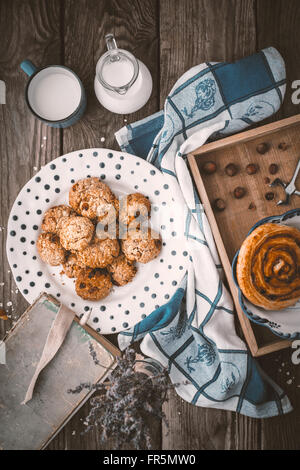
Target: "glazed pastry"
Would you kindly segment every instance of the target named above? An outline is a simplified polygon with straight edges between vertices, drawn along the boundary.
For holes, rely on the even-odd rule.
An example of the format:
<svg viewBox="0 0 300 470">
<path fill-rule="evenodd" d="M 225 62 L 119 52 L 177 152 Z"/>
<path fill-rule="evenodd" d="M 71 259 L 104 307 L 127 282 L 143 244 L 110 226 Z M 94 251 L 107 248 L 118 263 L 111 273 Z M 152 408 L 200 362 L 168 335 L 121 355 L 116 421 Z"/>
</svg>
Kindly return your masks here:
<svg viewBox="0 0 300 470">
<path fill-rule="evenodd" d="M 60 220 L 59 227 L 59 235 L 61 244 L 66 250 L 71 251 L 82 250 L 88 246 L 91 241 L 94 234 L 94 225 L 88 218 L 79 216 L 73 216 L 71 217 L 65 217 Z"/>
<path fill-rule="evenodd" d="M 132 222 L 136 220 L 140 222 L 150 218 L 151 204 L 147 197 L 140 193 L 134 193 L 126 196 L 121 199 L 120 204 L 119 220 L 121 224 L 127 225 L 131 225 Z"/>
<path fill-rule="evenodd" d="M 112 283 L 109 274 L 105 270 L 95 269 L 84 269 L 79 275 L 75 283 L 75 289 L 77 294 L 82 298 L 86 300 L 95 301 L 105 298 L 110 292 L 112 288 Z"/>
<path fill-rule="evenodd" d="M 271 223 L 267 223 L 256 228 L 246 239 L 242 245 L 238 257 L 236 271 L 238 284 L 245 297 L 252 303 L 267 310 L 279 310 L 294 305 L 300 297 L 300 231 L 293 227 Z"/>
<path fill-rule="evenodd" d="M 66 261 L 63 264 L 63 272 L 67 277 L 72 278 L 77 278 L 78 276 L 85 267 L 84 265 L 80 264 L 80 263 L 77 257 L 76 253 L 70 253 L 67 257 Z"/>
<path fill-rule="evenodd" d="M 122 254 L 114 260 L 107 268 L 111 275 L 114 284 L 118 286 L 122 286 L 132 281 L 137 271 L 134 261 L 129 260 Z"/>
<path fill-rule="evenodd" d="M 127 238 L 122 240 L 122 250 L 125 255 L 129 260 L 136 261 L 143 263 L 147 263 L 152 260 L 158 256 L 161 250 L 162 243 L 161 239 L 160 234 L 150 229 L 144 230 L 136 230 L 128 231 Z"/>
<path fill-rule="evenodd" d="M 46 263 L 53 266 L 57 266 L 64 262 L 66 257 L 66 253 L 63 247 L 61 246 L 59 237 L 55 234 L 51 233 L 46 233 L 44 232 L 39 235 L 36 245 L 37 246 L 37 250 L 42 260 Z"/>
<path fill-rule="evenodd" d="M 97 178 L 93 177 L 80 180 L 73 185 L 69 193 L 69 204 L 78 214 L 99 222 L 105 224 L 113 223 L 116 219 L 118 214 L 119 202 L 118 200 L 108 186 Z"/>
<path fill-rule="evenodd" d="M 107 238 L 103 240 L 99 239 L 95 237 L 92 243 L 84 249 L 77 253 L 77 258 L 81 264 L 93 268 L 104 268 L 113 262 L 113 261 L 119 254 L 120 247 L 117 239 L 113 239 Z"/>
<path fill-rule="evenodd" d="M 72 215 L 76 215 L 76 214 L 71 207 L 64 205 L 59 205 L 51 208 L 45 212 L 42 223 L 41 228 L 44 231 L 58 234 L 59 228 L 59 224 L 60 220 L 64 217 L 68 217 Z"/>
</svg>

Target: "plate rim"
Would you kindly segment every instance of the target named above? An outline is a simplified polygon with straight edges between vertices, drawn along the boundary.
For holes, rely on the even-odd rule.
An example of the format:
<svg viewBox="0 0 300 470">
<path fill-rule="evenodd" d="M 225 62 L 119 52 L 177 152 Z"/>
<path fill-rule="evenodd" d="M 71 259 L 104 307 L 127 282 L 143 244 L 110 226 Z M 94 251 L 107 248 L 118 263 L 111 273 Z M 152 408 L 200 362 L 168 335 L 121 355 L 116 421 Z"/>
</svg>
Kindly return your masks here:
<svg viewBox="0 0 300 470">
<path fill-rule="evenodd" d="M 83 154 L 89 152 L 92 156 L 94 152 L 100 153 L 101 152 L 110 153 L 110 152 L 119 157 L 122 156 L 127 157 L 148 167 L 151 172 L 151 169 L 156 171 L 158 175 L 163 176 L 163 172 L 145 159 L 129 153 L 104 147 L 89 147 L 91 148 L 78 149 L 72 150 L 72 151 L 58 156 L 48 162 L 40 168 L 38 172 L 34 173 L 29 180 L 28 179 L 18 192 L 10 210 L 7 223 L 6 255 L 15 282 L 18 289 L 27 302 L 30 304 L 30 301 L 26 299 L 26 294 L 23 293 L 22 288 L 20 290 L 19 284 L 16 280 L 16 274 L 14 269 L 12 269 L 14 263 L 12 259 L 12 254 L 10 251 L 9 242 L 12 240 L 9 234 L 12 227 L 12 217 L 14 208 L 18 207 L 18 203 L 20 195 L 25 190 L 28 185 L 33 180 L 42 172 L 57 160 L 64 158 L 72 157 L 74 155 Z M 111 331 L 108 327 L 99 334 L 118 334 L 119 332 L 128 330 L 141 321 L 144 318 L 139 318 L 130 326 L 125 327 L 121 326 L 116 328 L 116 331 Z M 150 305 L 149 311 L 145 309 L 146 317 L 150 315 L 153 309 Z M 90 321 L 91 327 L 96 330 L 97 325 L 94 326 Z M 176 194 L 172 194 L 169 198 L 172 197 L 176 200 Z M 180 283 L 179 274 L 177 288 Z M 62 302 L 61 297 L 58 301 Z M 79 316 L 78 311 L 75 315 Z M 174 294 L 170 293 L 171 297 Z M 69 301 L 65 304 L 68 305 Z"/>
</svg>

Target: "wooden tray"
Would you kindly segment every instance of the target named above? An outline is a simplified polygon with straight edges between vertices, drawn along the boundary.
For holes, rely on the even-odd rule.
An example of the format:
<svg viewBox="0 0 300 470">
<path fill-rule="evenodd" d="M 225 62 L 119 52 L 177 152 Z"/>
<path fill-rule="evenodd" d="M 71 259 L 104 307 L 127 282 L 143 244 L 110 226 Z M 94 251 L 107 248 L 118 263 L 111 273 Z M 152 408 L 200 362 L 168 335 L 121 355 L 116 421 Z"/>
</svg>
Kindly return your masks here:
<svg viewBox="0 0 300 470">
<path fill-rule="evenodd" d="M 286 206 L 277 206 L 276 202 L 284 197 L 284 191 L 280 188 L 270 188 L 265 181 L 266 176 L 272 181 L 278 176 L 284 181 L 289 181 L 293 174 L 300 155 L 300 115 L 289 118 L 254 129 L 205 145 L 188 155 L 188 160 L 192 174 L 212 230 L 235 306 L 244 335 L 253 356 L 261 356 L 290 346 L 290 341 L 280 339 L 267 328 L 249 321 L 240 306 L 238 298 L 238 291 L 234 283 L 231 272 L 231 263 L 234 255 L 241 245 L 251 227 L 261 219 L 267 216 L 279 215 L 291 209 L 300 207 L 300 197 L 292 196 L 290 204 Z M 217 165 L 217 171 L 209 176 L 200 170 L 206 161 L 214 161 Z M 228 163 L 235 163 L 239 168 L 239 172 L 233 177 L 227 176 L 224 170 Z M 213 201 L 218 198 L 222 198 L 226 203 L 226 209 L 222 212 L 213 211 Z M 244 187 L 247 191 L 245 196 L 238 200 L 233 197 L 233 189 L 239 186 Z M 255 163 L 259 165 L 259 171 L 254 175 L 248 175 L 245 169 L 249 163 Z M 256 146 L 261 143 L 268 143 L 271 148 L 263 155 L 257 153 Z M 269 174 L 269 165 L 273 163 L 279 164 L 279 172 L 274 176 Z M 271 191 L 275 193 L 275 198 L 271 201 L 266 201 L 265 194 Z M 278 145 L 283 142 L 289 146 L 285 151 L 279 149 Z M 255 203 L 255 209 L 248 209 L 251 203 Z M 300 176 L 297 183 L 300 188 Z"/>
</svg>

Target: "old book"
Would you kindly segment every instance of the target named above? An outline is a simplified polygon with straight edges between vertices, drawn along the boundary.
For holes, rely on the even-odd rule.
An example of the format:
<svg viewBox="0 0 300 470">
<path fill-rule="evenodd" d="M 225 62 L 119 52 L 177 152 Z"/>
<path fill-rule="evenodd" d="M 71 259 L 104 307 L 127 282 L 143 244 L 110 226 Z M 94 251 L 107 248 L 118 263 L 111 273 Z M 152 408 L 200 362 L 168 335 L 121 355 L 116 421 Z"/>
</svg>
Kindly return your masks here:
<svg viewBox="0 0 300 470">
<path fill-rule="evenodd" d="M 6 353 L 5 364 L 0 364 L 0 449 L 11 450 L 40 449 L 46 446 L 49 442 L 87 399 L 91 396 L 92 392 L 83 391 L 79 394 L 69 394 L 67 390 L 76 388 L 81 382 L 94 383 L 105 380 L 107 375 L 116 363 L 116 357 L 121 352 L 102 336 L 98 334 L 87 325 L 81 326 L 75 319 L 60 349 L 56 355 L 41 373 L 36 384 L 33 397 L 26 405 L 22 405 L 26 392 L 42 352 L 50 328 L 60 305 L 57 300 L 46 294 L 42 294 L 31 307 L 26 310 L 5 340 Z M 94 363 L 90 354 L 90 344 L 92 344 L 101 366 Z"/>
</svg>

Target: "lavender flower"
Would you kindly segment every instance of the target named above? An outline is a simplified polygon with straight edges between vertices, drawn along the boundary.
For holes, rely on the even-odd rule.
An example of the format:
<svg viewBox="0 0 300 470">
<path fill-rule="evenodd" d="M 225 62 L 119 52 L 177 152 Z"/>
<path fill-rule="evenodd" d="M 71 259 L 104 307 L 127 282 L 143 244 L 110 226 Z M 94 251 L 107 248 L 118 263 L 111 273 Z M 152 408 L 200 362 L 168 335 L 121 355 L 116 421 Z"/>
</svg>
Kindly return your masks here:
<svg viewBox="0 0 300 470">
<path fill-rule="evenodd" d="M 83 389 L 94 390 L 98 392 L 90 400 L 91 407 L 89 413 L 84 422 L 86 426 L 84 433 L 96 428 L 100 433 L 101 442 L 106 442 L 109 438 L 113 441 L 116 449 L 121 449 L 130 443 L 137 449 L 151 449 L 151 442 L 150 427 L 152 417 L 164 421 L 167 427 L 168 425 L 165 414 L 162 410 L 162 405 L 167 399 L 167 391 L 177 385 L 171 385 L 166 368 L 152 376 L 136 371 L 136 354 L 134 350 L 129 348 L 124 353 L 122 357 L 117 358 L 117 366 L 110 374 L 107 382 L 95 384 L 82 383 L 72 390 L 68 390 L 68 393 L 80 393 Z M 94 363 L 101 366 L 91 344 L 89 348 Z"/>
</svg>

